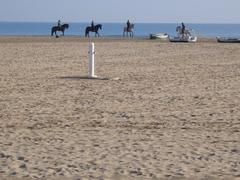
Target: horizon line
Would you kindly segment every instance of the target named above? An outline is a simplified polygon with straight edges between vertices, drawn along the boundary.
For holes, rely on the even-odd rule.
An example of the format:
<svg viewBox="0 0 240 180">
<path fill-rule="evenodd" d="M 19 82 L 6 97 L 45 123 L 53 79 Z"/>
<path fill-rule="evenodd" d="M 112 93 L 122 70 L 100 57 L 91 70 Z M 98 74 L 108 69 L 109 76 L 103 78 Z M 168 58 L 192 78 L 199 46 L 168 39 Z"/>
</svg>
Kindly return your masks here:
<svg viewBox="0 0 240 180">
<path fill-rule="evenodd" d="M 58 21 L 11 21 L 13 20 L 9 21 L 4 21 L 0 20 L 1 23 L 55 23 Z M 238 23 L 236 22 L 183 22 L 186 24 L 240 24 L 238 21 Z M 136 22 L 138 21 L 134 22 L 134 23 L 141 24 L 179 24 L 182 22 Z M 120 24 L 118 23 L 126 24 L 126 22 L 111 22 L 101 21 L 103 22 L 95 21 L 99 23 L 112 24 Z M 65 23 L 89 23 L 91 22 L 77 21 L 62 21 Z"/>
</svg>

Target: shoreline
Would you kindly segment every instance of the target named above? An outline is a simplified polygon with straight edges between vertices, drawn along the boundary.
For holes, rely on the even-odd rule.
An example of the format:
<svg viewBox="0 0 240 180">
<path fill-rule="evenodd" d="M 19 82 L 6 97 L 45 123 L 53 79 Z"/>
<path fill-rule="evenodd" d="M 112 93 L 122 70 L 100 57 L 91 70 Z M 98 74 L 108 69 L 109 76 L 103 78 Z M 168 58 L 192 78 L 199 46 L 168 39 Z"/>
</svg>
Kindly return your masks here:
<svg viewBox="0 0 240 180">
<path fill-rule="evenodd" d="M 88 38 L 81 36 L 73 36 L 69 35 L 62 37 L 64 36 L 59 36 L 61 37 L 57 38 L 54 36 L 40 35 L 42 36 L 36 35 L 31 36 L 29 35 L 24 36 L 20 35 L 12 36 L 0 36 L 0 43 L 13 42 L 88 42 L 92 41 L 97 42 L 105 42 L 120 41 L 127 42 L 125 41 L 140 42 L 144 41 L 149 42 L 168 43 L 172 43 L 167 40 L 151 39 L 148 37 L 136 37 L 132 38 L 128 37 L 110 37 L 112 36 L 106 37 L 98 37 L 100 38 L 92 37 Z M 210 42 L 217 42 L 216 38 L 198 38 L 198 41 L 195 43 Z M 186 43 L 189 44 L 196 44 L 194 43 Z"/>
</svg>

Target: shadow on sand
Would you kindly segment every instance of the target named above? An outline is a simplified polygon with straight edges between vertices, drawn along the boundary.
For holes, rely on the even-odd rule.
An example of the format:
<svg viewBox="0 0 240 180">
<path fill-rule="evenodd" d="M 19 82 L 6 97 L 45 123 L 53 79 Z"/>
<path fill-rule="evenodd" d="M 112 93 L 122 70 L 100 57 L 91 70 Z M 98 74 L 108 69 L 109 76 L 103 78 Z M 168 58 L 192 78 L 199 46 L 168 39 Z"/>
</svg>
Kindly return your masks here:
<svg viewBox="0 0 240 180">
<path fill-rule="evenodd" d="M 57 78 L 61 79 L 65 79 L 76 80 L 111 80 L 109 78 L 103 77 L 96 77 L 82 76 L 64 76 L 60 77 Z"/>
</svg>

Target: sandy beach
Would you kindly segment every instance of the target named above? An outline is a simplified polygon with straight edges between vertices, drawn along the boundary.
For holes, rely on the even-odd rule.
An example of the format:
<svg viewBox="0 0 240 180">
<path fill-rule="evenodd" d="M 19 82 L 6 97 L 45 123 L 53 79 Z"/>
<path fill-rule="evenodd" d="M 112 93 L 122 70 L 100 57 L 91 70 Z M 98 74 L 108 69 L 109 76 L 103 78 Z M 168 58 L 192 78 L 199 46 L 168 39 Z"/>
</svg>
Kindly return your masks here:
<svg viewBox="0 0 240 180">
<path fill-rule="evenodd" d="M 95 70 L 100 79 L 87 79 L 88 69 L 88 51 L 89 39 L 74 37 L 57 38 L 43 37 L 19 37 L 0 37 L 0 179 L 7 179 L 105 179 L 121 180 L 138 179 L 240 179 L 240 44 L 222 44 L 213 39 L 204 39 L 194 44 L 162 42 L 157 40 L 137 39 L 93 39 L 96 47 Z"/>
</svg>

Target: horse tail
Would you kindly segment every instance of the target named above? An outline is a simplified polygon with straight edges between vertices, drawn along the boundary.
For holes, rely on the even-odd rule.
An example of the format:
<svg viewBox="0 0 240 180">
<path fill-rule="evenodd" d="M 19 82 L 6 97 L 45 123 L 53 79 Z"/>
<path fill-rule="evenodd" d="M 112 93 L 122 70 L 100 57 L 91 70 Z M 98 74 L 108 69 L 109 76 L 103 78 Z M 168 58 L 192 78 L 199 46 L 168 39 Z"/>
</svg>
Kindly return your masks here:
<svg viewBox="0 0 240 180">
<path fill-rule="evenodd" d="M 88 28 L 86 28 L 85 31 L 85 37 L 87 37 L 87 36 L 89 32 L 88 33 Z"/>
<path fill-rule="evenodd" d="M 125 26 L 123 29 L 123 38 L 125 36 L 126 28 Z"/>
<path fill-rule="evenodd" d="M 51 36 L 53 36 L 54 30 L 54 28 L 52 28 L 51 31 Z"/>
</svg>

